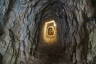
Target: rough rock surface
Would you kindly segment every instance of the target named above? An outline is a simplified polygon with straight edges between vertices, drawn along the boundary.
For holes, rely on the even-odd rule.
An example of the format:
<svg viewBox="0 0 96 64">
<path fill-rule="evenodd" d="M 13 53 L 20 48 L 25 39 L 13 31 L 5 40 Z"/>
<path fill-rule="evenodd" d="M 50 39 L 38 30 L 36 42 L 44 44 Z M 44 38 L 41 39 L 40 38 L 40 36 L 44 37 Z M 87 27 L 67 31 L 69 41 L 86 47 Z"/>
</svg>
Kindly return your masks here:
<svg viewBox="0 0 96 64">
<path fill-rule="evenodd" d="M 95 0 L 0 0 L 0 64 L 88 64 L 96 64 L 96 22 L 96 9 Z M 40 39 L 40 31 L 43 20 L 50 19 L 48 18 L 55 19 L 58 25 L 58 32 L 59 30 L 58 37 L 58 42 L 59 44 L 55 46 L 49 47 L 48 46 L 40 47 L 40 42 L 42 42 Z"/>
</svg>

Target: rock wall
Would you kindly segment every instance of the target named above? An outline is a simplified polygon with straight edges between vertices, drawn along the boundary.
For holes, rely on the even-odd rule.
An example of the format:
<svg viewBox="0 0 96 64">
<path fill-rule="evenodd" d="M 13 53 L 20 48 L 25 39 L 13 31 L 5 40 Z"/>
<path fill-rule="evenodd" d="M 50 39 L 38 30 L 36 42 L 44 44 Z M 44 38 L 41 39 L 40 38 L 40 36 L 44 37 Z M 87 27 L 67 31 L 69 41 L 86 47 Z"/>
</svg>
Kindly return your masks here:
<svg viewBox="0 0 96 64">
<path fill-rule="evenodd" d="M 58 62 L 54 64 L 87 64 L 87 63 L 91 64 L 95 64 L 96 57 L 96 53 L 95 46 L 96 48 L 95 39 L 96 39 L 95 35 L 96 30 L 95 13 L 95 9 L 96 5 L 95 4 L 95 0 L 86 0 L 0 0 L 0 64 L 37 64 L 41 63 L 42 64 L 52 64 L 52 63 L 45 58 L 43 59 L 46 59 L 46 62 L 41 62 L 44 60 L 40 60 L 39 55 L 37 54 L 35 54 L 36 48 L 38 48 L 38 44 L 39 40 L 38 35 L 40 38 L 39 33 L 40 35 L 39 29 L 40 31 L 40 26 L 43 20 L 50 18 L 57 20 L 58 28 L 59 28 L 58 31 L 60 31 L 58 36 L 59 38 L 60 46 L 63 47 L 64 47 L 64 53 L 67 54 L 68 60 L 68 61 L 63 62 L 63 58 L 62 61 L 58 61 Z M 64 59 L 66 58 L 65 56 Z"/>
</svg>

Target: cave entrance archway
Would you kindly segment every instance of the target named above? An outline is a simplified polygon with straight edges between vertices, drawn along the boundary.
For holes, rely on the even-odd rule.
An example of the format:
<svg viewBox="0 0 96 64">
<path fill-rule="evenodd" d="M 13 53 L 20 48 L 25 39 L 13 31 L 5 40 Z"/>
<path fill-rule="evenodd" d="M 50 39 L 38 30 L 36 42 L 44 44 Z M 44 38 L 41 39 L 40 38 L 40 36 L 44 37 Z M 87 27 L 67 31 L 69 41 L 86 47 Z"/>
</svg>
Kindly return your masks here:
<svg viewBox="0 0 96 64">
<path fill-rule="evenodd" d="M 45 22 L 44 23 L 42 29 L 42 33 L 41 33 L 43 41 L 48 44 L 52 44 L 57 41 L 57 25 L 55 21 L 56 20 L 49 20 Z"/>
</svg>

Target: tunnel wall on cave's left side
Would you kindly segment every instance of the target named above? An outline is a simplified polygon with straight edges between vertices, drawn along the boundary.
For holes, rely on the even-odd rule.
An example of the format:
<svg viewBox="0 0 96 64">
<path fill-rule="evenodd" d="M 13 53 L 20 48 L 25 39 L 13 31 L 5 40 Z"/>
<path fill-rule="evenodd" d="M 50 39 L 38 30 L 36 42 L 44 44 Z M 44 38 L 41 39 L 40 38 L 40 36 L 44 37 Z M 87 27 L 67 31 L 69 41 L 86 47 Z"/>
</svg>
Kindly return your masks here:
<svg viewBox="0 0 96 64">
<path fill-rule="evenodd" d="M 95 34 L 96 21 L 95 14 L 95 5 L 92 5 L 92 4 L 91 0 L 0 0 L 0 64 L 91 64 L 95 62 L 94 59 L 96 56 L 96 51 L 94 51 L 96 46 L 95 45 L 95 40 L 96 40 L 95 36 L 91 36 Z"/>
</svg>

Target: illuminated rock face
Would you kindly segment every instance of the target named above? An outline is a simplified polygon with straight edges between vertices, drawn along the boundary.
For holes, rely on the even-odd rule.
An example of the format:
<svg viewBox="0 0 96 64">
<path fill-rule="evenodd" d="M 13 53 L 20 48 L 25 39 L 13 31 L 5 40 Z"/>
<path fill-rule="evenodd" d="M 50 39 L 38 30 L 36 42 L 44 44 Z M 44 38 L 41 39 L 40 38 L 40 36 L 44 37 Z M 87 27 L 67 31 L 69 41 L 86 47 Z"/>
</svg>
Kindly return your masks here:
<svg viewBox="0 0 96 64">
<path fill-rule="evenodd" d="M 43 39 L 45 43 L 50 44 L 51 44 L 57 41 L 57 26 L 55 20 L 51 20 L 46 22 L 45 21 L 43 28 L 43 32 L 42 30 L 43 34 L 41 35 L 43 35 Z"/>
</svg>

